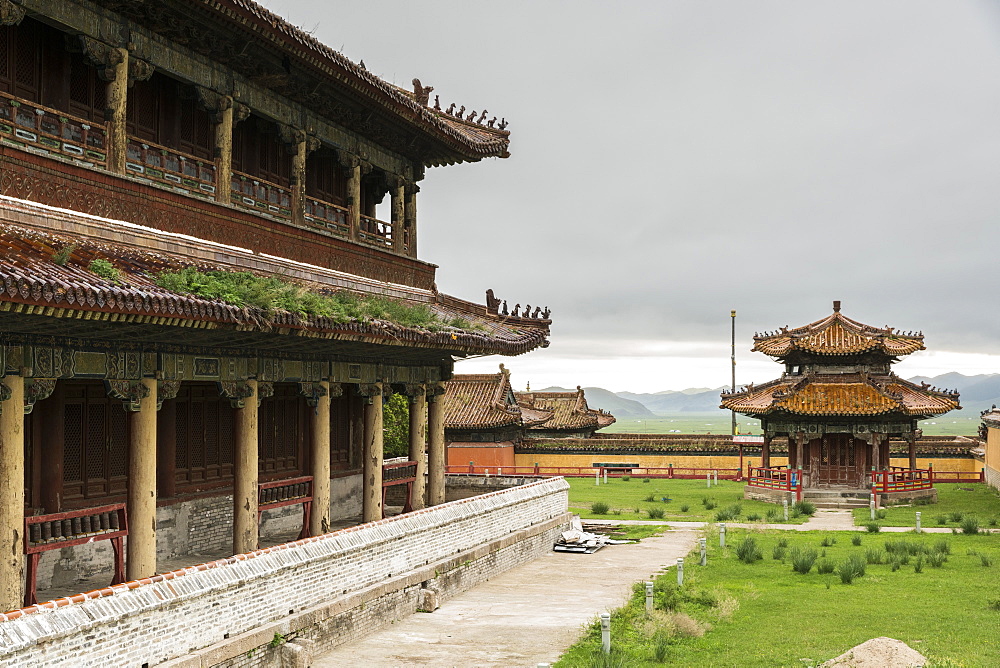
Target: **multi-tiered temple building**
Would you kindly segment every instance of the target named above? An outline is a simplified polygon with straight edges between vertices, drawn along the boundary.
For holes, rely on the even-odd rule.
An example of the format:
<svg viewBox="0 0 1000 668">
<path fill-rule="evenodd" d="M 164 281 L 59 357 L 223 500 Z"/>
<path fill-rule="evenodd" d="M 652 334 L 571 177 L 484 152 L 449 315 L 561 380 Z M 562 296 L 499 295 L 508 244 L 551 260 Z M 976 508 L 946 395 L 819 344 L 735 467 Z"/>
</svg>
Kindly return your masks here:
<svg viewBox="0 0 1000 668">
<path fill-rule="evenodd" d="M 872 472 L 890 472 L 888 441 L 892 436 L 909 441 L 909 471 L 916 471 L 915 440 L 919 437 L 918 421 L 960 408 L 958 394 L 908 382 L 892 373 L 891 367 L 899 358 L 924 349 L 922 334 L 868 326 L 842 315 L 839 302 L 835 302 L 832 315 L 807 325 L 754 336 L 754 350 L 776 358 L 786 369 L 779 379 L 722 395 L 722 407 L 760 420 L 764 435 L 761 468 L 770 469 L 770 441 L 776 436 L 787 436 L 789 444 L 788 469 L 804 487 L 839 487 L 859 490 L 872 488 Z M 907 474 L 886 474 L 902 478 Z"/>
<path fill-rule="evenodd" d="M 32 550 L 32 577 L 92 569 L 101 536 L 127 530 L 126 577 L 139 579 L 156 573 L 158 557 L 228 548 L 238 554 L 256 549 L 260 508 L 279 513 L 312 510 L 303 534 L 325 533 L 334 519 L 361 513 L 366 521 L 383 517 L 382 400 L 387 393 L 405 393 L 410 399 L 413 506 L 444 501 L 444 433 L 440 397 L 456 356 L 523 353 L 547 344 L 548 312 L 506 315 L 491 294 L 485 306 L 438 293 L 434 265 L 418 259 L 418 191 L 427 168 L 509 156 L 507 123 L 445 105 L 416 79 L 411 90 L 396 88 L 251 1 L 0 0 L 0 489 L 0 605 L 9 610 L 21 604 L 24 552 Z M 195 269 L 194 284 L 208 273 L 245 271 L 294 285 L 292 292 L 337 296 L 355 311 L 290 311 L 280 303 L 253 306 L 230 294 L 181 289 L 165 278 Z M 425 424 L 429 442 L 429 471 L 423 471 Z M 46 548 L 94 541 L 73 551 Z M 47 516 L 26 528 L 25 517 Z"/>
</svg>

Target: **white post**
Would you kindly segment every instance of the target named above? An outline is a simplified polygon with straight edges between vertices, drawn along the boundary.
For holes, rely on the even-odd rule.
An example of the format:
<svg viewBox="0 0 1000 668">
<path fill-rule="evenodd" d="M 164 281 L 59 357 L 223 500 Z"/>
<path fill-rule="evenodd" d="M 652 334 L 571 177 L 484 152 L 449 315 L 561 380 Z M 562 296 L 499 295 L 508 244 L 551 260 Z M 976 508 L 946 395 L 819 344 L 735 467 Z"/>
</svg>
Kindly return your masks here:
<svg viewBox="0 0 1000 668">
<path fill-rule="evenodd" d="M 707 540 L 703 537 L 700 541 L 700 566 L 707 566 Z"/>
<path fill-rule="evenodd" d="M 677 582 L 678 586 L 683 586 L 684 572 L 683 568 L 684 566 L 684 562 L 683 558 L 677 558 Z"/>
<path fill-rule="evenodd" d="M 720 523 L 720 536 L 719 540 L 720 544 L 720 548 L 724 548 L 726 539 L 726 527 L 725 523 Z"/>
<path fill-rule="evenodd" d="M 785 521 L 789 521 L 789 506 L 787 498 L 783 500 L 783 516 Z"/>
<path fill-rule="evenodd" d="M 600 469 L 595 469 L 595 485 L 599 485 L 600 483 Z"/>
<path fill-rule="evenodd" d="M 502 467 L 498 467 L 497 472 L 497 476 L 502 476 Z"/>
<path fill-rule="evenodd" d="M 607 484 L 608 480 L 608 473 L 606 468 L 605 470 L 604 468 L 603 473 L 604 481 L 603 479 L 604 484 Z"/>
<path fill-rule="evenodd" d="M 715 486 L 719 485 L 718 484 L 718 472 L 716 469 L 714 472 L 713 470 L 714 482 Z"/>
<path fill-rule="evenodd" d="M 870 510 L 870 518 L 873 522 L 876 518 L 875 501 L 875 497 L 873 493 L 869 504 Z"/>
<path fill-rule="evenodd" d="M 711 486 L 711 474 L 710 472 L 706 472 L 706 487 L 710 488 Z"/>
<path fill-rule="evenodd" d="M 601 622 L 602 644 L 603 653 L 608 654 L 610 653 L 611 646 L 610 629 L 610 613 L 601 613 L 600 618 Z"/>
<path fill-rule="evenodd" d="M 920 511 L 916 511 L 916 532 L 919 533 L 921 532 L 921 513 Z"/>
<path fill-rule="evenodd" d="M 645 601 L 645 606 L 647 614 L 651 613 L 653 609 L 653 594 L 654 584 L 651 582 L 645 582 L 645 592 L 646 596 Z"/>
</svg>

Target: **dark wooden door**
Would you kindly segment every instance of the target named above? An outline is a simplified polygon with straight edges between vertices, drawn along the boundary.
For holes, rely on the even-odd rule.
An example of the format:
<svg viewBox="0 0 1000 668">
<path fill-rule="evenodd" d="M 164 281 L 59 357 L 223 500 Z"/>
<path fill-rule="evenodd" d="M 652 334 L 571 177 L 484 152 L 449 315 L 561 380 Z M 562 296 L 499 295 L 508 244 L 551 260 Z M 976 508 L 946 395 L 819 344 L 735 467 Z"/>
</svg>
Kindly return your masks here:
<svg viewBox="0 0 1000 668">
<path fill-rule="evenodd" d="M 816 476 L 815 485 L 856 485 L 859 478 L 859 466 L 864 464 L 858 460 L 854 437 L 850 434 L 826 434 L 821 440 L 818 466 L 816 468 Z"/>
</svg>

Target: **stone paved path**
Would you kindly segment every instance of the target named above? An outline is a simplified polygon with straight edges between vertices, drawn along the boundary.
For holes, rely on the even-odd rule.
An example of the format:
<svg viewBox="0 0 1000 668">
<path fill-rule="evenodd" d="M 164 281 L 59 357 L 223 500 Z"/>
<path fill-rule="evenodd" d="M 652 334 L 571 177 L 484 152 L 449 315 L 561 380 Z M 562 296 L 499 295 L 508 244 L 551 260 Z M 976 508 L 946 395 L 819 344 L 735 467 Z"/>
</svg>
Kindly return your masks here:
<svg viewBox="0 0 1000 668">
<path fill-rule="evenodd" d="M 582 626 L 601 613 L 623 605 L 634 583 L 642 581 L 683 557 L 696 545 L 701 532 L 693 527 L 671 530 L 663 536 L 643 539 L 640 544 L 609 546 L 591 555 L 551 552 L 445 602 L 436 612 L 412 615 L 358 641 L 343 645 L 312 661 L 311 668 L 332 668 L 347 665 L 371 667 L 421 666 L 450 667 L 531 666 L 555 661 L 563 651 L 578 639 Z"/>
</svg>

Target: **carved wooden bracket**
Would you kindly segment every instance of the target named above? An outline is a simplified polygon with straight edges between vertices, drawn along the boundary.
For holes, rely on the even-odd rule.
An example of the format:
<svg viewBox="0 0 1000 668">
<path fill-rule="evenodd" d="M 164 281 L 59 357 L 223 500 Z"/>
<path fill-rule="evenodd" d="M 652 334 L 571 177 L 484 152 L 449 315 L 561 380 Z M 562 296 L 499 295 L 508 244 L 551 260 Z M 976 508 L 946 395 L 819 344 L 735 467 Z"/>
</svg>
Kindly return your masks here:
<svg viewBox="0 0 1000 668">
<path fill-rule="evenodd" d="M 342 383 L 330 383 L 329 392 L 330 397 L 333 398 L 342 397 L 344 392 Z"/>
<path fill-rule="evenodd" d="M 234 106 L 233 123 L 235 124 L 246 120 L 250 114 L 250 107 L 240 102 L 234 102 Z"/>
<path fill-rule="evenodd" d="M 26 12 L 24 8 L 16 4 L 10 0 L 0 0 L 0 25 L 8 26 L 20 24 L 24 17 Z"/>
<path fill-rule="evenodd" d="M 232 97 L 202 86 L 194 86 L 200 105 L 206 109 L 210 114 L 214 123 L 220 123 L 222 119 L 222 114 L 228 109 L 232 108 L 234 104 Z"/>
<path fill-rule="evenodd" d="M 155 71 L 155 67 L 151 63 L 134 57 L 130 57 L 128 68 L 128 86 L 131 87 L 137 81 L 145 81 L 149 79 Z"/>
<path fill-rule="evenodd" d="M 234 408 L 240 409 L 245 407 L 245 399 L 254 395 L 254 389 L 245 381 L 221 381 L 216 383 L 221 396 L 229 399 Z"/>
<path fill-rule="evenodd" d="M 258 381 L 257 391 L 258 401 L 258 407 L 265 398 L 273 397 L 274 391 L 273 382 Z"/>
<path fill-rule="evenodd" d="M 99 77 L 105 81 L 112 81 L 115 77 L 115 69 L 123 60 L 122 52 L 117 48 L 105 43 L 81 34 L 80 43 L 84 54 L 97 68 Z"/>
<path fill-rule="evenodd" d="M 411 403 L 419 397 L 425 396 L 426 392 L 426 388 L 424 384 L 420 383 L 408 383 L 404 385 L 403 394 L 408 397 Z"/>
<path fill-rule="evenodd" d="M 438 397 L 444 394 L 446 390 L 444 384 L 436 382 L 426 384 L 426 389 L 425 391 L 428 401 L 436 401 Z"/>
<path fill-rule="evenodd" d="M 354 154 L 344 150 L 338 150 L 337 153 L 338 160 L 341 166 L 344 170 L 349 172 L 360 165 L 360 158 Z"/>
<path fill-rule="evenodd" d="M 159 380 L 157 384 L 157 411 L 161 408 L 164 401 L 175 399 L 179 391 L 182 382 L 178 380 Z"/>
<path fill-rule="evenodd" d="M 51 396 L 55 389 L 56 385 L 56 378 L 35 378 L 26 380 L 24 395 L 24 414 L 30 414 L 33 410 L 34 404 Z"/>
<path fill-rule="evenodd" d="M 299 389 L 299 393 L 305 397 L 308 405 L 315 408 L 319 404 L 319 399 L 328 394 L 327 389 L 323 387 L 320 383 L 308 382 L 298 382 Z"/>
<path fill-rule="evenodd" d="M 104 383 L 107 394 L 113 398 L 124 401 L 126 410 L 137 413 L 140 409 L 140 401 L 149 395 L 149 388 L 139 381 L 127 380 L 105 380 Z"/>
</svg>

